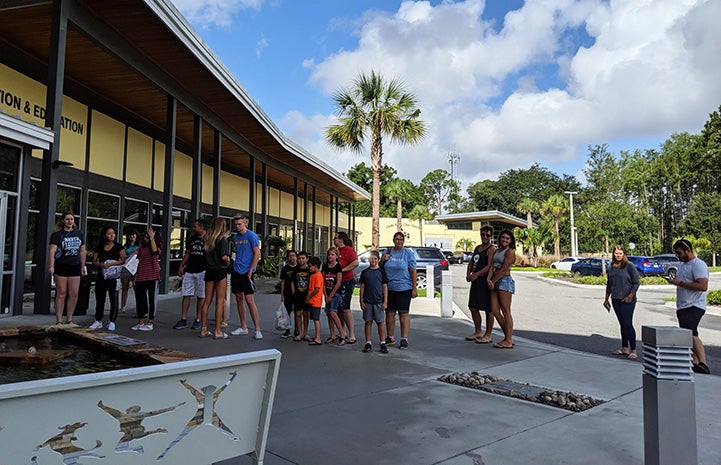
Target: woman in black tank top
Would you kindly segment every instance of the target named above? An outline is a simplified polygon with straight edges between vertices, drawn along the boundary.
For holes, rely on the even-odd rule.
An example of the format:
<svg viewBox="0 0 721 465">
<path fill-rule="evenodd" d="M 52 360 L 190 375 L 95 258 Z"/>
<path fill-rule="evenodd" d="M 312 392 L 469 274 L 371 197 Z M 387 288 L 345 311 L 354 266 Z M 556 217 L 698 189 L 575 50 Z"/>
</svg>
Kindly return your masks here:
<svg viewBox="0 0 721 465">
<path fill-rule="evenodd" d="M 485 225 L 481 230 L 481 244 L 476 247 L 467 268 L 466 279 L 471 285 L 468 304 L 474 324 L 474 333 L 464 339 L 481 344 L 492 342 L 491 335 L 494 322 L 494 318 L 491 312 L 491 293 L 487 284 L 487 276 L 492 265 L 492 259 L 495 249 L 491 243 L 493 228 Z M 482 325 L 481 310 L 486 313 L 486 327 L 484 333 Z"/>
</svg>

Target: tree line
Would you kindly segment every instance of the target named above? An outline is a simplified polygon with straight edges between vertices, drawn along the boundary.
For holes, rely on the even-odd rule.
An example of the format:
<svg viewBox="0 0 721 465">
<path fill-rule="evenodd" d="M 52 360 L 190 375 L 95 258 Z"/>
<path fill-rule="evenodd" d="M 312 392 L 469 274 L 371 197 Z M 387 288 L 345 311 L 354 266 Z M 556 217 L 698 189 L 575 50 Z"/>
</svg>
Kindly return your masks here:
<svg viewBox="0 0 721 465">
<path fill-rule="evenodd" d="M 721 252 L 721 106 L 709 116 L 700 134 L 674 133 L 658 148 L 611 153 L 606 144 L 589 146 L 584 170 L 585 184 L 569 174 L 557 174 L 536 163 L 528 168 L 506 170 L 495 180 L 487 179 L 470 185 L 463 196 L 458 185 L 446 170 L 438 169 L 427 174 L 417 185 L 409 180 L 399 178 L 394 167 L 383 165 L 380 171 L 380 215 L 387 217 L 429 219 L 438 214 L 496 210 L 519 216 L 534 226 L 530 231 L 518 231 L 525 246 L 545 245 L 547 251 L 558 255 L 571 253 L 571 242 L 568 192 L 574 192 L 574 215 L 579 251 L 583 253 L 607 252 L 614 244 L 635 244 L 634 253 L 646 256 L 670 251 L 673 241 L 680 237 L 692 237 L 707 254 Z M 354 182 L 367 190 L 371 187 L 373 169 L 360 162 L 345 174 Z M 371 216 L 371 201 L 356 204 L 356 215 Z"/>
</svg>

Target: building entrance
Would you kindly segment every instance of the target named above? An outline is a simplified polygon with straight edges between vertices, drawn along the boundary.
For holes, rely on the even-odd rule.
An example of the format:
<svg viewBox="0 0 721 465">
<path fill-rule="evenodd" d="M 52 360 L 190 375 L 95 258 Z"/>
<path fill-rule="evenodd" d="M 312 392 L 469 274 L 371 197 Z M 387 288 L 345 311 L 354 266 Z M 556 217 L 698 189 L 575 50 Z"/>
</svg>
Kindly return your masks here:
<svg viewBox="0 0 721 465">
<path fill-rule="evenodd" d="M 20 178 L 20 165 L 21 149 L 16 147 L 0 145 L 0 236 L 3 240 L 3 255 L 0 264 L 0 317 L 11 315 L 15 280 L 17 248 L 18 195 Z"/>
</svg>

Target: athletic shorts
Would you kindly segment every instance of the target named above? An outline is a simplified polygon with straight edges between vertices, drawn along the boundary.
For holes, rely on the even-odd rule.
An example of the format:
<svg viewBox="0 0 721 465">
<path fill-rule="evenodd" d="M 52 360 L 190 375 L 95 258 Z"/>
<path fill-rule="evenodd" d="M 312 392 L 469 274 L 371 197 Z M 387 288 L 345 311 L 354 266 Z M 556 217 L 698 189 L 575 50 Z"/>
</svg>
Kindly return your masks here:
<svg viewBox="0 0 721 465">
<path fill-rule="evenodd" d="M 242 293 L 246 295 L 251 295 L 255 293 L 255 288 L 253 280 L 249 277 L 247 273 L 242 274 L 232 271 L 231 274 L 231 292 L 234 294 Z"/>
<path fill-rule="evenodd" d="M 412 295 L 412 290 L 400 291 L 394 291 L 388 290 L 388 304 L 386 312 L 398 312 L 399 314 L 404 313 L 409 313 L 410 306 Z"/>
<path fill-rule="evenodd" d="M 305 300 L 306 296 L 307 298 L 307 293 L 303 293 L 294 296 L 294 300 L 293 307 L 295 311 L 299 311 L 301 312 L 305 311 L 309 311 L 309 307 Z"/>
<path fill-rule="evenodd" d="M 310 309 L 309 320 L 314 321 L 320 321 L 321 307 L 310 307 Z"/>
<path fill-rule="evenodd" d="M 81 276 L 81 267 L 79 264 L 69 265 L 64 263 L 60 263 L 56 262 L 54 265 L 54 274 L 61 277 L 74 277 Z"/>
<path fill-rule="evenodd" d="M 705 310 L 695 306 L 691 306 L 683 309 L 678 309 L 676 313 L 680 328 L 688 329 L 692 331 L 692 336 L 698 336 L 698 326 L 702 317 L 705 313 Z"/>
<path fill-rule="evenodd" d="M 198 273 L 189 273 L 187 272 L 183 274 L 182 283 L 182 296 L 195 296 L 200 299 L 205 298 L 205 271 Z"/>
<path fill-rule="evenodd" d="M 494 287 L 495 290 L 510 292 L 511 294 L 515 294 L 515 282 L 511 276 L 504 276 L 498 281 L 496 283 Z"/>
<path fill-rule="evenodd" d="M 217 283 L 223 280 L 227 280 L 227 270 L 223 269 L 215 270 L 210 269 L 205 271 L 204 278 L 204 282 L 212 282 Z"/>
<path fill-rule="evenodd" d="M 336 292 L 336 293 L 330 301 L 331 302 L 326 302 L 325 310 L 327 313 L 330 312 L 337 312 L 341 300 L 341 296 L 339 292 Z"/>
<path fill-rule="evenodd" d="M 342 281 L 340 289 L 337 291 L 341 294 L 341 299 L 337 309 L 341 310 L 349 310 L 351 306 L 351 301 L 355 287 L 355 280 L 346 280 Z"/>
<path fill-rule="evenodd" d="M 385 313 L 381 308 L 383 304 L 374 304 L 366 303 L 363 312 L 363 321 L 370 322 L 374 321 L 378 323 L 382 323 L 385 322 Z"/>
</svg>

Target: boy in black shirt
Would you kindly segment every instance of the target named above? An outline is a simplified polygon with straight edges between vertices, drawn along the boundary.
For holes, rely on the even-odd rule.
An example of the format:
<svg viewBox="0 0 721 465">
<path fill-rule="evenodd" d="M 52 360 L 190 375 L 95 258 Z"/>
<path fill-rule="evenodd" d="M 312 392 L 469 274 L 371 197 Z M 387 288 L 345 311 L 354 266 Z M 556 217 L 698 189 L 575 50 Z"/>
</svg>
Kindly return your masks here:
<svg viewBox="0 0 721 465">
<path fill-rule="evenodd" d="M 294 310 L 294 298 L 292 284 L 293 276 L 297 267 L 297 254 L 295 250 L 289 250 L 286 254 L 286 264 L 281 268 L 280 277 L 280 281 L 281 301 L 284 305 L 289 317 L 291 317 Z M 290 337 L 290 327 L 281 336 L 282 338 L 286 338 Z M 295 334 L 299 331 L 296 325 Z"/>
<path fill-rule="evenodd" d="M 306 303 L 306 298 L 308 291 L 310 271 L 307 265 L 308 256 L 307 252 L 302 251 L 297 254 L 298 265 L 293 275 L 291 283 L 294 297 L 293 302 L 293 309 L 295 313 L 295 322 L 296 334 L 293 339 L 295 341 L 305 340 L 309 337 L 307 335 L 308 327 L 308 307 Z"/>
<path fill-rule="evenodd" d="M 372 349 L 371 337 L 373 321 L 376 321 L 380 340 L 380 352 L 386 354 L 388 350 L 386 345 L 385 310 L 387 307 L 388 298 L 387 277 L 385 271 L 379 267 L 380 256 L 378 251 L 372 250 L 369 257 L 370 267 L 362 271 L 360 278 L 360 302 L 366 327 L 364 327 L 366 342 L 362 351 L 369 353 Z"/>
</svg>

